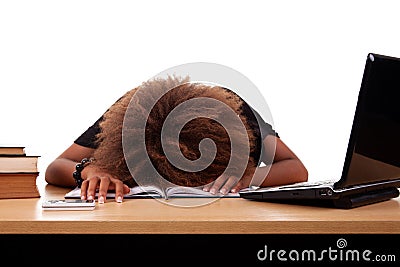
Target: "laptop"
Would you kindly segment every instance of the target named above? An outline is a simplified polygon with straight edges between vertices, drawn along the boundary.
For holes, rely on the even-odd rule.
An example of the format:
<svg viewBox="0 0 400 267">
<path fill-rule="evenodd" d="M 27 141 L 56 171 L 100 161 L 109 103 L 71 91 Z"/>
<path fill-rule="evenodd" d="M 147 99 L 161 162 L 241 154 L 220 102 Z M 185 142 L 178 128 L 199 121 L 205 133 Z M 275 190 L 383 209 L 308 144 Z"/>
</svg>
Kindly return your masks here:
<svg viewBox="0 0 400 267">
<path fill-rule="evenodd" d="M 323 206 L 338 208 L 352 208 L 392 199 L 399 196 L 400 178 L 400 59 L 372 53 L 368 53 L 352 126 L 340 179 L 336 179 L 320 181 L 311 181 L 280 186 L 259 188 L 248 187 L 239 191 L 240 197 L 251 200 Z"/>
</svg>

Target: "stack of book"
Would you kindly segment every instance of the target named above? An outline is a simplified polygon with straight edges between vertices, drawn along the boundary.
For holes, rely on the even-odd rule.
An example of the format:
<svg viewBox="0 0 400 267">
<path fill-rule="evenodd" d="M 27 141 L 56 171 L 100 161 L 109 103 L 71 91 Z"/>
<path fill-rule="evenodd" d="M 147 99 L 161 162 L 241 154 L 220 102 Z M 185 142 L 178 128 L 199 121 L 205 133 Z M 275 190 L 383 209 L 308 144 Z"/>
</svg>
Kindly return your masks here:
<svg viewBox="0 0 400 267">
<path fill-rule="evenodd" d="M 13 198 L 31 198 L 40 197 L 40 194 L 36 184 L 36 181 L 39 174 L 38 167 L 38 160 L 39 156 L 30 155 L 26 155 L 25 151 L 25 147 L 12 146 L 0 146 L 0 199 Z"/>
</svg>

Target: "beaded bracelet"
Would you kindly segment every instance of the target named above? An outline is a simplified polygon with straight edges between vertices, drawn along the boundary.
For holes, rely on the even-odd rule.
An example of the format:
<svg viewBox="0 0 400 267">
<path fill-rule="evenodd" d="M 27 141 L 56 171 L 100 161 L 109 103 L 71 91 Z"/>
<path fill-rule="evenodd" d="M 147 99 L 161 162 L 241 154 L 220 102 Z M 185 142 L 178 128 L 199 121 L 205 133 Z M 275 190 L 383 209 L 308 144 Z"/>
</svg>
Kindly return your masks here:
<svg viewBox="0 0 400 267">
<path fill-rule="evenodd" d="M 94 161 L 94 159 L 92 158 L 83 158 L 80 163 L 76 164 L 75 169 L 75 170 L 73 173 L 73 178 L 74 178 L 76 182 L 78 187 L 80 188 L 82 184 L 83 180 L 82 176 L 81 178 L 81 173 L 86 166 L 90 164 L 90 163 Z"/>
</svg>

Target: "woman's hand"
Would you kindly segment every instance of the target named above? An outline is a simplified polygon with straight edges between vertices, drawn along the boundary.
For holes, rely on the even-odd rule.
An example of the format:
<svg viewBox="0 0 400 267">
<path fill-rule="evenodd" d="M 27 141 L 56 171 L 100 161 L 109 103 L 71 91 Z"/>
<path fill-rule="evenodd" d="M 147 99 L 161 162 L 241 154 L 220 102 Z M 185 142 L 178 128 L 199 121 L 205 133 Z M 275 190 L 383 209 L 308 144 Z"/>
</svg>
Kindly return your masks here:
<svg viewBox="0 0 400 267">
<path fill-rule="evenodd" d="M 216 194 L 218 192 L 225 195 L 226 194 L 230 192 L 235 193 L 239 191 L 240 189 L 244 188 L 246 183 L 247 183 L 247 179 L 240 179 L 236 177 L 232 176 L 224 175 L 219 176 L 215 181 L 204 186 L 203 189 L 204 191 L 208 191 L 212 194 Z"/>
<path fill-rule="evenodd" d="M 87 165 L 82 172 L 82 177 L 84 180 L 81 186 L 81 199 L 94 199 L 96 195 L 96 192 L 98 192 L 98 203 L 103 204 L 105 201 L 108 190 L 115 190 L 115 201 L 121 203 L 124 195 L 130 191 L 129 187 L 120 180 L 105 172 L 100 170 L 96 167 L 91 165 Z"/>
<path fill-rule="evenodd" d="M 228 193 L 230 191 L 235 193 L 242 189 L 250 186 L 250 183 L 256 186 L 265 187 L 289 184 L 299 182 L 303 182 L 308 180 L 308 172 L 298 157 L 284 144 L 280 138 L 269 135 L 264 140 L 264 154 L 263 162 L 272 162 L 272 165 L 267 164 L 256 168 L 254 174 L 250 176 L 245 176 L 241 179 L 231 176 L 226 176 L 222 175 L 213 182 L 203 187 L 203 191 L 208 191 L 213 194 L 218 192 L 224 194 Z"/>
</svg>

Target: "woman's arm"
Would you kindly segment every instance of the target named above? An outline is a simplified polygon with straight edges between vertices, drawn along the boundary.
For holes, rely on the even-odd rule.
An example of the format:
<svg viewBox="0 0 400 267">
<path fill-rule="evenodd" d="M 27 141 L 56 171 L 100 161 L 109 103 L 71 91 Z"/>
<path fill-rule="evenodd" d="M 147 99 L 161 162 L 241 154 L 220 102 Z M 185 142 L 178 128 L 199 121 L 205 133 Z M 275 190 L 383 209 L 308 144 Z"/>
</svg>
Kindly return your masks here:
<svg viewBox="0 0 400 267">
<path fill-rule="evenodd" d="M 75 170 L 75 166 L 84 158 L 89 158 L 93 156 L 94 149 L 88 148 L 74 143 L 52 162 L 48 166 L 46 170 L 45 177 L 46 182 L 53 185 L 64 187 L 76 187 L 76 183 L 72 175 Z M 107 191 L 111 189 L 115 190 L 115 200 L 122 203 L 123 195 L 129 192 L 129 187 L 114 177 L 88 164 L 81 173 L 82 178 L 84 180 L 81 187 L 81 197 L 84 199 L 94 199 L 97 190 L 98 194 L 99 203 L 104 203 L 106 198 Z"/>
<path fill-rule="evenodd" d="M 269 134 L 264 140 L 264 154 L 263 161 L 267 163 L 269 158 L 273 158 L 272 165 L 267 165 L 262 167 L 258 167 L 254 176 L 254 181 L 262 181 L 260 186 L 263 187 L 303 182 L 308 180 L 308 172 L 307 170 L 301 161 L 289 147 L 279 138 Z M 272 149 L 268 149 L 274 146 L 274 143 L 276 143 L 275 155 L 271 155 Z"/>
<path fill-rule="evenodd" d="M 75 165 L 80 162 L 84 157 L 89 158 L 93 156 L 94 149 L 88 148 L 74 143 L 53 161 L 49 164 L 46 170 L 45 175 L 45 179 L 47 183 L 58 186 L 65 187 L 75 187 L 76 183 L 72 175 L 75 170 Z M 84 176 L 85 168 L 82 173 L 82 176 Z"/>
</svg>

